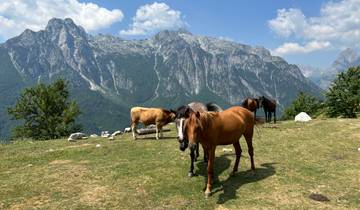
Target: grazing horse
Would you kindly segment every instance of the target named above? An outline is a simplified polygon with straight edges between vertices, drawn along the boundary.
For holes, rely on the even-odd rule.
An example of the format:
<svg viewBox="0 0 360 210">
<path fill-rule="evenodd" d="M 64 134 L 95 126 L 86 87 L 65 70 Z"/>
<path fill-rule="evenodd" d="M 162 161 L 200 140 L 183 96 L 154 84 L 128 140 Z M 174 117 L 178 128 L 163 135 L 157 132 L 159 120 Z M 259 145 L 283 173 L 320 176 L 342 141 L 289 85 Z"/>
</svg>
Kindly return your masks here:
<svg viewBox="0 0 360 210">
<path fill-rule="evenodd" d="M 151 124 L 155 124 L 156 126 L 156 139 L 159 139 L 159 130 L 161 134 L 161 138 L 163 136 L 162 129 L 163 126 L 175 120 L 175 113 L 172 112 L 161 108 L 153 108 L 137 107 L 133 107 L 130 112 L 131 118 L 131 128 L 134 140 L 136 139 L 136 136 L 135 131 L 136 127 L 139 122 L 143 123 L 146 126 Z"/>
<path fill-rule="evenodd" d="M 244 135 L 248 148 L 248 152 L 251 160 L 251 168 L 254 172 L 255 168 L 253 154 L 254 156 L 252 142 L 255 120 L 253 113 L 243 107 L 235 106 L 218 113 L 214 112 L 195 112 L 190 109 L 186 110 L 186 119 L 184 123 L 185 133 L 187 135 L 190 149 L 196 147 L 196 143 L 200 142 L 209 155 L 209 159 L 207 167 L 207 184 L 205 188 L 205 196 L 207 197 L 211 195 L 213 175 L 214 171 L 215 150 L 217 145 L 226 145 L 233 144 L 236 152 L 236 159 L 232 174 L 237 173 L 242 150 L 241 149 L 239 140 L 242 135 Z"/>
<path fill-rule="evenodd" d="M 272 113 L 274 113 L 274 123 L 276 123 L 276 101 L 272 99 L 269 99 L 264 96 L 261 96 L 259 99 L 259 103 L 263 108 L 265 115 L 265 121 L 267 122 L 271 122 Z"/>
<path fill-rule="evenodd" d="M 251 111 L 252 112 L 254 112 L 254 116 L 256 119 L 256 112 L 259 107 L 259 99 L 255 98 L 249 98 L 249 97 L 245 99 L 241 104 L 241 106 Z"/>
<path fill-rule="evenodd" d="M 195 112 L 202 112 L 213 111 L 217 112 L 222 111 L 222 108 L 217 105 L 218 104 L 213 103 L 209 103 L 205 105 L 203 103 L 197 102 L 193 102 L 186 105 L 184 105 L 180 107 L 176 110 L 176 117 L 175 121 L 178 137 L 178 138 L 180 145 L 180 150 L 183 151 L 188 147 L 188 140 L 184 141 L 184 139 L 188 138 L 184 135 L 184 129 L 185 113 L 187 109 L 190 109 Z M 194 161 L 196 161 L 199 156 L 199 145 L 197 142 L 197 145 L 195 149 L 191 149 L 190 151 L 191 163 L 189 173 L 188 171 L 188 176 L 191 177 L 194 175 Z M 208 157 L 204 149 L 204 162 L 207 162 L 207 157 Z"/>
</svg>

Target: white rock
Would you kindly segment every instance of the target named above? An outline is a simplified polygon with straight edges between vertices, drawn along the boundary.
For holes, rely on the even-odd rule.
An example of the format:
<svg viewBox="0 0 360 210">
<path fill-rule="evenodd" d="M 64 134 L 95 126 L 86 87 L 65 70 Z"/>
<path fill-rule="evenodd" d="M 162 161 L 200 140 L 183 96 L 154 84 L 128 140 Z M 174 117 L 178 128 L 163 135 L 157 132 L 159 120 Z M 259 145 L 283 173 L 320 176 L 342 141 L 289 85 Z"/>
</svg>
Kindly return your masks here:
<svg viewBox="0 0 360 210">
<path fill-rule="evenodd" d="M 359 153 L 360 152 L 360 148 L 358 148 Z"/>
<path fill-rule="evenodd" d="M 110 136 L 109 139 L 110 140 L 114 140 L 114 136 Z"/>
<path fill-rule="evenodd" d="M 106 138 L 108 138 L 110 135 L 108 131 L 102 131 L 101 133 L 101 137 Z"/>
<path fill-rule="evenodd" d="M 129 127 L 128 127 L 124 129 L 124 133 L 131 132 L 131 128 Z"/>
<path fill-rule="evenodd" d="M 232 152 L 232 149 L 230 148 L 223 148 L 223 152 Z"/>
<path fill-rule="evenodd" d="M 91 138 L 95 138 L 100 137 L 96 134 L 91 134 L 90 136 Z"/>
<path fill-rule="evenodd" d="M 97 149 L 98 148 L 102 146 L 100 144 L 96 144 Z"/>
<path fill-rule="evenodd" d="M 119 135 L 121 135 L 123 132 L 119 130 L 117 131 L 116 131 L 112 134 L 110 135 L 113 137 Z"/>
<path fill-rule="evenodd" d="M 295 116 L 295 121 L 298 122 L 307 122 L 311 120 L 312 120 L 310 116 L 306 113 L 304 112 L 303 112 L 299 113 L 299 114 Z"/>
<path fill-rule="evenodd" d="M 71 134 L 69 138 L 68 139 L 69 142 L 72 142 L 78 140 L 85 138 L 83 137 L 87 138 L 85 134 L 80 132 L 75 133 Z"/>
</svg>

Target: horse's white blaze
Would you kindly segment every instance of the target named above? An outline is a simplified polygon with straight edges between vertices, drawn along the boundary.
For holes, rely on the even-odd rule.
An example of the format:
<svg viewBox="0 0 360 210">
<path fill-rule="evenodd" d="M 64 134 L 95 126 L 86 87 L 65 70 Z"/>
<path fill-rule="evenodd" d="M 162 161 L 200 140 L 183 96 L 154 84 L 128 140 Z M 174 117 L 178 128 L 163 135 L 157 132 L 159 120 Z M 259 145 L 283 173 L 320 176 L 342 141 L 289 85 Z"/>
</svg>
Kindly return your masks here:
<svg viewBox="0 0 360 210">
<path fill-rule="evenodd" d="M 179 140 L 183 140 L 184 137 L 183 132 L 183 126 L 184 118 L 181 118 L 180 121 L 178 128 L 177 127 L 178 132 L 178 136 Z"/>
</svg>

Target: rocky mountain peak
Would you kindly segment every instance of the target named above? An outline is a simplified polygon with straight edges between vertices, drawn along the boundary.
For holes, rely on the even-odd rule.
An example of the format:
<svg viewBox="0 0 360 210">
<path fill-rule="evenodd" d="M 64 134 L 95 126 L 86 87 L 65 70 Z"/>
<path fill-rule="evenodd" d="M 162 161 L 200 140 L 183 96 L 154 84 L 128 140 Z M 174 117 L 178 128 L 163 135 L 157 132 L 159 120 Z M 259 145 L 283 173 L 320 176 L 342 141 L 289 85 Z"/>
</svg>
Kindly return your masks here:
<svg viewBox="0 0 360 210">
<path fill-rule="evenodd" d="M 331 70 L 335 72 L 343 71 L 344 70 L 350 67 L 360 65 L 360 56 L 358 52 L 354 49 L 350 48 L 348 48 L 339 53 L 339 54 L 336 59 L 333 63 L 331 67 Z"/>
<path fill-rule="evenodd" d="M 52 18 L 48 23 L 45 29 L 45 30 L 49 35 L 52 41 L 56 41 L 60 38 L 72 37 L 76 39 L 87 39 L 88 35 L 82 27 L 75 24 L 72 19 L 69 18 L 63 19 L 56 18 Z"/>
</svg>

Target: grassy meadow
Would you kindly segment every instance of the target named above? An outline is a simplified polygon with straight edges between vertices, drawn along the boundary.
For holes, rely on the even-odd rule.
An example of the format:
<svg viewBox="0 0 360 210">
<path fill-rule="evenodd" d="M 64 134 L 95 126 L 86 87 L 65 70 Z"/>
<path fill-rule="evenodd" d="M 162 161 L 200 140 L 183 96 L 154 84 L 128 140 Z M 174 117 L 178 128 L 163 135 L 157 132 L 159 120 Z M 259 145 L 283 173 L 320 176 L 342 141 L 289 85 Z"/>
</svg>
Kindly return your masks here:
<svg viewBox="0 0 360 210">
<path fill-rule="evenodd" d="M 71 144 L 65 140 L 41 141 L 19 141 L 6 145 L 0 145 L 0 209 L 27 209 L 31 208 L 50 209 L 220 209 L 267 209 L 271 208 L 290 209 L 360 209 L 360 203 L 360 134 L 360 119 L 320 119 L 306 124 L 287 121 L 271 124 L 257 126 L 254 139 L 256 174 L 251 173 L 246 144 L 242 137 L 241 142 L 243 152 L 238 173 L 234 176 L 229 176 L 235 159 L 233 146 L 219 146 L 216 153 L 215 170 L 215 182 L 212 196 L 206 200 L 202 191 L 206 177 L 206 167 L 201 158 L 195 165 L 195 172 L 199 175 L 191 178 L 187 177 L 189 166 L 189 151 L 183 152 L 179 150 L 174 127 L 170 126 L 171 132 L 164 132 L 165 139 L 155 140 L 154 134 L 141 137 L 141 139 L 133 141 L 130 134 L 119 136 L 113 141 L 101 138 L 82 140 Z M 313 193 L 325 195 L 330 201 L 320 202 L 308 198 Z M 231 147 L 232 151 L 222 150 Z"/>
</svg>

